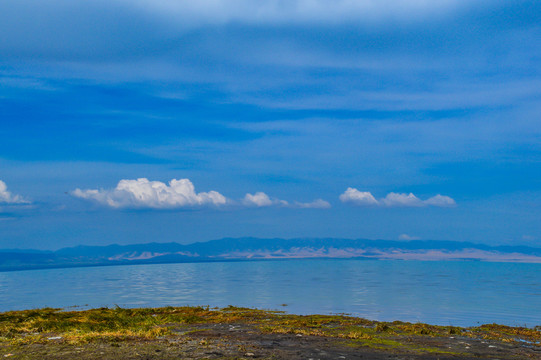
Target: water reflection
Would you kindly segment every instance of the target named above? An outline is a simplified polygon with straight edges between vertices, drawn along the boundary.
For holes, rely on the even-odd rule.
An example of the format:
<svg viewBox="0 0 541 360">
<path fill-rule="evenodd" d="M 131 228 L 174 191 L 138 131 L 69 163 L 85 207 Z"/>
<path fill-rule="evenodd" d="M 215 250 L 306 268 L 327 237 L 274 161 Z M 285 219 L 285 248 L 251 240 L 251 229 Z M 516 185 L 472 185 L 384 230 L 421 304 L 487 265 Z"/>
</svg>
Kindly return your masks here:
<svg viewBox="0 0 541 360">
<path fill-rule="evenodd" d="M 0 273 L 0 310 L 24 309 L 48 306 L 63 307 L 74 305 L 93 307 L 118 305 L 123 307 L 205 305 L 224 307 L 230 305 L 286 310 L 293 313 L 347 313 L 378 320 L 422 321 L 436 324 L 465 326 L 495 322 L 513 325 L 541 325 L 541 283 L 539 279 L 540 264 L 504 264 L 473 262 L 362 261 L 358 260 L 297 260 L 293 261 L 274 261 L 149 265 L 45 270 Z"/>
</svg>

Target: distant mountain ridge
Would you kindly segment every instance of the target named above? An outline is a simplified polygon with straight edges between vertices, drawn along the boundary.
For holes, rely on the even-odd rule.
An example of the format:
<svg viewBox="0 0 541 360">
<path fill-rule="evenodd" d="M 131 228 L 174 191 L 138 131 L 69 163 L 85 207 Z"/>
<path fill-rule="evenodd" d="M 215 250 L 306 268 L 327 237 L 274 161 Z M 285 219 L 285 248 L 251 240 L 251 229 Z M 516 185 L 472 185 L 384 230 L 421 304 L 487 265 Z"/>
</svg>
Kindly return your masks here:
<svg viewBox="0 0 541 360">
<path fill-rule="evenodd" d="M 83 245 L 61 249 L 56 251 L 22 250 L 14 249 L 0 250 L 0 271 L 47 268 L 136 264 L 195 262 L 279 259 L 320 258 L 396 259 L 401 260 L 466 260 L 528 262 L 541 262 L 541 248 L 522 246 L 494 246 L 465 242 L 420 240 L 404 241 L 326 238 L 265 239 L 248 237 L 244 238 L 227 238 L 183 245 L 178 243 L 153 243 L 126 245 L 90 246 Z"/>
</svg>

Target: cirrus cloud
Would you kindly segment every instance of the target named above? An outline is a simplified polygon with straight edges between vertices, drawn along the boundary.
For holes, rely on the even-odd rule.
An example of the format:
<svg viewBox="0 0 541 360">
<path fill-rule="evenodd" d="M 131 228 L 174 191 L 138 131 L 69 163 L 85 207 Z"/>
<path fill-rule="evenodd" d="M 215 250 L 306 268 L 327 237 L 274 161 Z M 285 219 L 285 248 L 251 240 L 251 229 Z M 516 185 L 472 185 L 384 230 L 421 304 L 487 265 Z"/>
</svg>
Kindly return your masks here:
<svg viewBox="0 0 541 360">
<path fill-rule="evenodd" d="M 286 2 L 279 0 L 201 0 L 197 1 L 177 0 L 156 1 L 146 0 L 129 1 L 123 0 L 117 0 L 117 2 L 134 8 L 138 8 L 151 13 L 181 18 L 190 23 L 225 23 L 229 22 L 262 23 L 320 22 L 329 23 L 357 20 L 395 20 L 416 18 L 436 14 L 443 14 L 468 5 L 462 0 L 442 0 L 438 1 L 416 0 L 326 0 L 290 0 Z"/>
<path fill-rule="evenodd" d="M 422 207 L 426 206 L 445 207 L 452 207 L 456 206 L 455 200 L 448 196 L 438 194 L 426 200 L 422 200 L 420 199 L 412 193 L 411 194 L 390 192 L 384 198 L 377 200 L 370 192 L 360 191 L 355 188 L 348 187 L 348 189 L 338 197 L 344 203 L 349 203 L 356 206 L 371 206 L 394 207 Z"/>
</svg>

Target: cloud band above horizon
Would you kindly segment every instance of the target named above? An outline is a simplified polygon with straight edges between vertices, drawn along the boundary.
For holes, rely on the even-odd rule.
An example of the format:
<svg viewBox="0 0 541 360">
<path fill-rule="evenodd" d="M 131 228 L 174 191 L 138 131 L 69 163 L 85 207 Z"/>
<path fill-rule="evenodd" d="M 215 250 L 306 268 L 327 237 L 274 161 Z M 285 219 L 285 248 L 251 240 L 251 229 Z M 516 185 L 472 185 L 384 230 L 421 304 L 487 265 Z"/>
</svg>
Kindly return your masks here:
<svg viewBox="0 0 541 360">
<path fill-rule="evenodd" d="M 293 208 L 308 208 L 323 209 L 332 207 L 327 201 L 320 199 L 305 203 L 296 201 L 292 203 L 287 201 L 269 197 L 265 192 L 257 192 L 253 194 L 247 193 L 243 199 L 239 202 L 229 199 L 217 191 L 201 192 L 197 193 L 193 184 L 189 179 L 172 179 L 168 184 L 158 181 L 151 181 L 146 178 L 140 178 L 135 180 L 124 179 L 119 181 L 115 189 L 87 189 L 83 190 L 78 188 L 71 192 L 72 196 L 83 199 L 93 201 L 105 206 L 117 209 L 123 208 L 172 209 L 189 208 L 234 206 L 239 205 L 246 207 L 266 207 L 273 206 Z"/>
<path fill-rule="evenodd" d="M 427 206 L 442 207 L 453 207 L 457 206 L 455 200 L 448 196 L 438 194 L 425 200 L 420 199 L 412 193 L 398 193 L 390 192 L 385 197 L 378 200 L 369 192 L 362 192 L 355 188 L 348 187 L 348 188 L 339 198 L 341 202 L 350 204 L 356 206 L 364 206 L 399 207 L 423 207 Z"/>
</svg>

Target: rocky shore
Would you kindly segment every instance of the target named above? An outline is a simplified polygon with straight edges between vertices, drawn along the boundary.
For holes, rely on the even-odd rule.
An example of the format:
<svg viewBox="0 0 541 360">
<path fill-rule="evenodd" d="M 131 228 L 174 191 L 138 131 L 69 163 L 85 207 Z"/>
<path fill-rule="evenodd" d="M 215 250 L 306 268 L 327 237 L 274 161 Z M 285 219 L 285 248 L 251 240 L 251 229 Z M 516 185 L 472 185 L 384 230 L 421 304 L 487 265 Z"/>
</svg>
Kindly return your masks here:
<svg viewBox="0 0 541 360">
<path fill-rule="evenodd" d="M 254 359 L 535 359 L 541 358 L 541 329 L 502 326 L 493 324 L 470 328 L 396 322 L 380 322 L 340 315 L 319 315 L 301 316 L 269 311 L 231 307 L 220 309 L 197 307 L 169 307 L 136 309 L 107 308 L 78 311 L 66 311 L 59 309 L 43 309 L 0 313 L 0 357 L 12 359 Z"/>
</svg>

